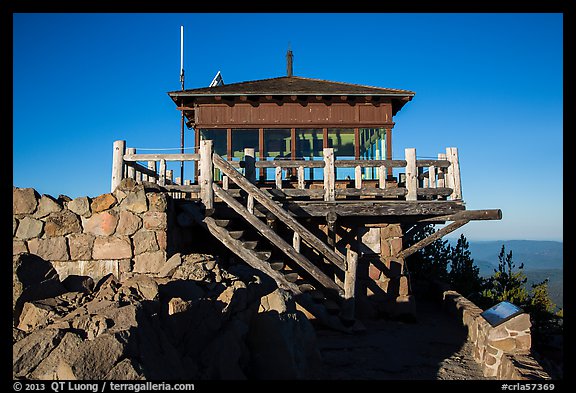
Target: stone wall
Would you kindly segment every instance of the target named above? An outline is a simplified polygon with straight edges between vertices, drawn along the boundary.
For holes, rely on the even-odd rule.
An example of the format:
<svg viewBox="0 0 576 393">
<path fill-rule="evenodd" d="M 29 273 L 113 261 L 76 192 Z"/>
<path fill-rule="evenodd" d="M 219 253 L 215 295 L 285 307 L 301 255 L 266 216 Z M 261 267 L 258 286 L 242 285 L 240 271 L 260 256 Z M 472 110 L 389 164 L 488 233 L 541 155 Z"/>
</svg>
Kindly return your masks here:
<svg viewBox="0 0 576 393">
<path fill-rule="evenodd" d="M 533 380 L 550 379 L 550 377 L 530 354 L 531 342 L 531 335 L 530 330 L 531 324 L 529 314 L 523 313 L 493 328 L 480 314 L 484 311 L 456 291 L 448 290 L 443 292 L 443 300 L 445 308 L 450 312 L 459 316 L 462 322 L 468 329 L 468 340 L 474 344 L 474 359 L 481 364 L 485 376 L 495 377 L 502 380 Z"/>
<path fill-rule="evenodd" d="M 156 189 L 145 189 L 142 184 L 136 184 L 130 179 L 126 179 L 114 192 L 101 195 L 94 198 L 80 197 L 73 199 L 63 196 L 56 199 L 48 195 L 40 195 L 32 188 L 13 188 L 13 255 L 24 253 L 36 254 L 45 260 L 50 261 L 62 279 L 70 275 L 91 276 L 95 281 L 111 272 L 119 279 L 125 273 L 156 273 L 166 261 L 174 247 L 168 234 L 174 226 L 170 221 L 169 215 L 170 203 L 165 194 Z"/>
</svg>

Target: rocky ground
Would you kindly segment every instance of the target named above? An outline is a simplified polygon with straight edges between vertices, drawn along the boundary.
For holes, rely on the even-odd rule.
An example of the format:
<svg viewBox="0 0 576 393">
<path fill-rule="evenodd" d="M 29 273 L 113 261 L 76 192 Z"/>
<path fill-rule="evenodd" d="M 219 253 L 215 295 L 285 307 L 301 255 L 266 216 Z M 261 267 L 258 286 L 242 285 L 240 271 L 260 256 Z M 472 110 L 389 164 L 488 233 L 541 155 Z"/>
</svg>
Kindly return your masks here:
<svg viewBox="0 0 576 393">
<path fill-rule="evenodd" d="M 274 284 L 259 272 L 242 265 L 234 265 L 225 270 L 219 266 L 217 259 L 209 255 L 196 254 L 183 256 L 176 254 L 166 264 L 166 268 L 156 277 L 136 274 L 120 282 L 110 274 L 95 284 L 90 277 L 70 276 L 61 282 L 51 264 L 31 254 L 21 254 L 13 260 L 14 293 L 13 374 L 14 379 L 80 379 L 84 380 L 113 379 L 137 380 L 144 379 L 164 380 L 241 379 L 306 379 L 316 375 L 321 363 L 312 325 L 296 307 L 290 294 L 274 288 Z"/>
<path fill-rule="evenodd" d="M 323 359 L 322 379 L 372 380 L 475 380 L 490 379 L 483 376 L 481 368 L 473 359 L 471 344 L 466 339 L 466 331 L 457 321 L 446 314 L 439 305 L 421 299 L 417 304 L 418 319 L 414 322 L 406 322 L 383 319 L 364 321 L 367 329 L 364 333 L 352 336 L 323 329 L 317 329 L 318 343 Z"/>
</svg>

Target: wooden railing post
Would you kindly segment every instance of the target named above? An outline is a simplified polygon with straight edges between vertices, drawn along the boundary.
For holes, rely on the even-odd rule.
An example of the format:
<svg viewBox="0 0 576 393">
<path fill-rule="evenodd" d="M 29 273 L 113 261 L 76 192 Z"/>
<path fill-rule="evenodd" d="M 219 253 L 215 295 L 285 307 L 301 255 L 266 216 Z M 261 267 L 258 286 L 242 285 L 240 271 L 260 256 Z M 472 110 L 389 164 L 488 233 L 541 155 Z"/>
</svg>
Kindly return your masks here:
<svg viewBox="0 0 576 393">
<path fill-rule="evenodd" d="M 355 168 L 355 188 L 357 189 L 361 189 L 362 187 L 362 169 L 360 165 L 357 165 Z"/>
<path fill-rule="evenodd" d="M 385 189 L 386 187 L 386 176 L 387 178 L 386 171 L 386 167 L 383 165 L 379 166 L 378 168 L 379 188 L 381 189 Z"/>
<path fill-rule="evenodd" d="M 358 253 L 348 248 L 346 255 L 346 266 L 344 284 L 344 301 L 342 305 L 340 316 L 344 319 L 350 321 L 355 319 L 355 293 L 358 259 Z"/>
<path fill-rule="evenodd" d="M 442 188 L 446 187 L 445 176 L 445 171 L 443 167 L 439 167 L 438 170 L 438 177 L 437 186 L 438 188 Z M 446 154 L 442 153 L 438 153 L 438 160 L 446 160 Z"/>
<path fill-rule="evenodd" d="M 127 177 L 132 179 L 136 179 L 136 171 L 134 167 L 130 165 L 128 165 L 127 170 Z M 136 154 L 136 149 L 134 148 L 126 148 L 126 154 Z"/>
<path fill-rule="evenodd" d="M 454 147 L 446 148 L 446 155 L 451 164 L 448 168 L 448 176 L 450 184 L 449 186 L 453 191 L 450 196 L 451 200 L 461 200 L 462 198 L 461 182 L 460 173 L 458 153 L 458 149 Z"/>
<path fill-rule="evenodd" d="M 165 159 L 161 159 L 160 161 L 159 170 L 159 177 L 158 184 L 161 186 L 165 186 L 166 184 L 166 161 Z"/>
<path fill-rule="evenodd" d="M 173 170 L 166 170 L 166 184 L 173 184 Z"/>
<path fill-rule="evenodd" d="M 277 166 L 275 169 L 275 183 L 276 189 L 282 189 L 282 168 L 281 166 Z"/>
<path fill-rule="evenodd" d="M 155 172 L 155 173 L 157 172 L 156 161 L 148 161 L 148 169 Z M 148 176 L 148 181 L 151 182 L 157 182 L 158 178 L 156 176 L 156 178 Z"/>
<path fill-rule="evenodd" d="M 119 186 L 121 181 L 123 177 L 124 162 L 123 158 L 125 151 L 126 142 L 123 140 L 119 140 L 114 142 L 113 147 L 113 161 L 112 166 L 111 189 L 111 193 Z"/>
<path fill-rule="evenodd" d="M 200 189 L 200 194 L 201 200 L 204 205 L 206 210 L 212 210 L 214 206 L 213 177 L 213 163 L 212 159 L 213 151 L 213 140 L 202 140 L 200 143 L 200 158 L 199 165 L 200 173 L 199 177 Z"/>
<path fill-rule="evenodd" d="M 304 168 L 302 165 L 297 168 L 297 173 L 298 189 L 305 189 L 305 175 Z"/>
<path fill-rule="evenodd" d="M 434 165 L 432 165 L 428 167 L 428 187 L 431 188 L 436 188 L 436 169 Z"/>
<path fill-rule="evenodd" d="M 334 155 L 333 148 L 324 148 L 323 150 L 324 164 L 325 162 L 324 171 L 324 188 L 325 192 L 324 199 L 326 201 L 335 201 L 335 174 Z"/>
<path fill-rule="evenodd" d="M 406 190 L 407 188 L 406 200 L 412 201 L 417 200 L 417 194 L 418 182 L 416 160 L 416 148 L 405 148 L 406 172 Z"/>
<path fill-rule="evenodd" d="M 255 156 L 255 148 L 245 148 L 244 151 L 245 172 L 244 173 L 245 177 L 252 183 L 256 183 L 256 179 Z"/>
</svg>

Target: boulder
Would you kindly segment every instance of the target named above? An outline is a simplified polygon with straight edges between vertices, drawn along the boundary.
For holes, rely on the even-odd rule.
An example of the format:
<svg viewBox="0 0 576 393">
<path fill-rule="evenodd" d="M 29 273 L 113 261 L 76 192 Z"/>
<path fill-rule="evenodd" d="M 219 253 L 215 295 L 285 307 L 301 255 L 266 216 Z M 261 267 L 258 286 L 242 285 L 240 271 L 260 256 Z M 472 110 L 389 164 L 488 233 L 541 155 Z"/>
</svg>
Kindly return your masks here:
<svg viewBox="0 0 576 393">
<path fill-rule="evenodd" d="M 118 223 L 118 214 L 113 210 L 109 210 L 104 212 L 93 214 L 89 218 L 85 219 L 83 216 L 82 220 L 82 224 L 85 233 L 90 233 L 97 236 L 109 236 L 114 234 L 116 227 Z"/>
<path fill-rule="evenodd" d="M 183 261 L 180 253 L 176 253 L 167 260 L 163 265 L 159 271 L 158 274 L 159 277 L 171 277 L 176 270 L 182 263 Z"/>
<path fill-rule="evenodd" d="M 15 236 L 17 230 L 18 224 L 18 220 L 14 215 L 13 218 L 13 236 Z"/>
<path fill-rule="evenodd" d="M 49 355 L 42 360 L 30 375 L 30 379 L 39 380 L 72 380 L 75 379 L 69 364 L 73 362 L 78 358 L 78 349 L 82 343 L 82 339 L 77 335 L 71 332 L 66 332 L 58 345 L 51 351 Z"/>
<path fill-rule="evenodd" d="M 29 252 L 25 241 L 21 240 L 13 240 L 13 255 L 16 255 Z"/>
<path fill-rule="evenodd" d="M 25 377 L 38 366 L 41 361 L 59 344 L 64 335 L 63 331 L 56 329 L 40 329 L 30 334 L 17 342 L 13 346 L 13 354 L 12 358 L 13 364 L 13 378 L 21 378 Z"/>
<path fill-rule="evenodd" d="M 93 279 L 89 276 L 69 275 L 62 281 L 62 285 L 66 288 L 67 291 L 72 292 L 78 292 L 88 294 L 94 291 L 95 284 Z"/>
<path fill-rule="evenodd" d="M 104 379 L 120 359 L 124 352 L 124 344 L 113 335 L 105 333 L 90 341 L 85 341 L 78 347 L 78 355 L 75 360 L 71 362 L 71 369 L 76 379 L 85 380 L 99 380 Z"/>
<path fill-rule="evenodd" d="M 47 261 L 69 261 L 69 256 L 66 238 L 62 236 L 57 237 L 51 237 L 43 239 L 34 238 L 28 241 L 28 248 L 31 254 L 35 254 Z"/>
<path fill-rule="evenodd" d="M 96 197 L 92 200 L 91 205 L 91 209 L 92 213 L 98 213 L 109 209 L 113 207 L 117 202 L 116 198 L 111 193 L 107 193 Z"/>
<path fill-rule="evenodd" d="M 47 216 L 52 213 L 56 213 L 62 211 L 62 205 L 56 200 L 49 195 L 43 194 L 39 200 L 37 209 L 33 216 L 36 218 L 42 218 Z"/>
<path fill-rule="evenodd" d="M 116 235 L 133 235 L 136 231 L 142 227 L 142 221 L 140 217 L 133 213 L 129 211 L 121 211 L 119 214 L 119 221 L 116 230 Z"/>
<path fill-rule="evenodd" d="M 127 289 L 131 292 L 133 290 L 139 295 L 141 299 L 150 300 L 157 300 L 159 291 L 158 285 L 154 279 L 147 275 L 143 274 L 136 274 L 122 283 L 122 290 Z"/>
<path fill-rule="evenodd" d="M 163 212 L 146 212 L 143 216 L 143 228 L 150 230 L 163 230 L 167 229 L 167 213 Z"/>
<path fill-rule="evenodd" d="M 146 273 L 157 274 L 165 263 L 166 261 L 166 253 L 163 251 L 152 251 L 143 253 L 134 257 L 133 273 Z"/>
<path fill-rule="evenodd" d="M 47 237 L 51 237 L 64 236 L 73 233 L 77 233 L 82 232 L 82 228 L 80 222 L 77 215 L 72 212 L 68 210 L 63 210 L 63 211 L 55 213 L 50 214 L 46 220 L 44 231 Z"/>
<path fill-rule="evenodd" d="M 158 251 L 159 247 L 156 239 L 156 235 L 154 231 L 142 230 L 136 233 L 132 238 L 134 246 L 134 254 L 139 255 L 145 252 Z"/>
<path fill-rule="evenodd" d="M 89 233 L 75 233 L 67 236 L 70 254 L 70 258 L 75 261 L 84 260 L 90 260 L 92 257 L 92 251 L 94 244 L 95 236 Z"/>
<path fill-rule="evenodd" d="M 40 327 L 47 325 L 52 322 L 55 316 L 57 316 L 52 307 L 49 306 L 40 302 L 28 302 L 24 304 L 19 320 L 17 328 L 20 330 L 28 333 Z"/>
<path fill-rule="evenodd" d="M 245 372 L 249 357 L 247 349 L 244 343 L 246 334 L 248 333 L 248 326 L 240 320 L 232 320 L 219 335 L 210 342 L 205 348 L 201 356 L 201 363 L 203 367 L 202 377 L 206 379 L 231 380 L 243 380 L 247 379 Z"/>
<path fill-rule="evenodd" d="M 74 213 L 85 218 L 90 217 L 91 213 L 90 206 L 90 201 L 88 197 L 84 196 L 73 199 L 67 204 L 67 208 Z"/>
<path fill-rule="evenodd" d="M 106 380 L 128 380 L 126 381 L 142 380 L 146 379 L 144 375 L 144 371 L 141 365 L 134 360 L 133 359 L 125 358 L 114 366 L 104 378 Z"/>
<path fill-rule="evenodd" d="M 33 188 L 13 188 L 13 215 L 28 214 L 32 214 L 36 209 L 38 205 L 38 201 L 39 195 Z"/>
<path fill-rule="evenodd" d="M 165 193 L 160 193 L 152 192 L 146 194 L 147 200 L 148 201 L 149 211 L 156 212 L 163 212 L 167 210 L 167 199 Z"/>
<path fill-rule="evenodd" d="M 92 258 L 98 260 L 122 259 L 131 258 L 132 256 L 132 247 L 128 236 L 123 236 L 121 237 L 98 237 L 95 239 L 92 253 Z"/>
<path fill-rule="evenodd" d="M 120 205 L 121 209 L 128 210 L 134 213 L 145 213 L 148 209 L 146 195 L 143 186 L 137 185 L 129 191 L 124 199 Z"/>
<path fill-rule="evenodd" d="M 26 216 L 19 221 L 18 227 L 15 234 L 16 238 L 20 239 L 27 240 L 38 237 L 42 234 L 44 223 L 41 221 L 28 216 Z"/>
</svg>

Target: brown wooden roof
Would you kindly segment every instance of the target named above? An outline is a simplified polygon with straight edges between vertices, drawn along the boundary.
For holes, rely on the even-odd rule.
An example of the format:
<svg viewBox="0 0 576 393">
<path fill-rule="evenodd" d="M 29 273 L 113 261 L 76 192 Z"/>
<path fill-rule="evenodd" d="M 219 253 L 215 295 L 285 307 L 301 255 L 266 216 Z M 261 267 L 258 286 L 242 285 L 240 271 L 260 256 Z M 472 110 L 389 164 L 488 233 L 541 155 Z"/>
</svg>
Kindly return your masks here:
<svg viewBox="0 0 576 393">
<path fill-rule="evenodd" d="M 212 87 L 208 87 L 168 92 L 175 102 L 177 97 L 198 97 L 246 95 L 330 95 L 348 95 L 352 96 L 356 95 L 369 96 L 403 97 L 410 98 L 416 94 L 408 90 L 392 89 L 337 82 L 292 76 L 288 78 L 287 76 L 274 78 L 236 83 Z"/>
</svg>

